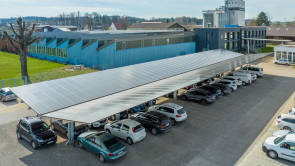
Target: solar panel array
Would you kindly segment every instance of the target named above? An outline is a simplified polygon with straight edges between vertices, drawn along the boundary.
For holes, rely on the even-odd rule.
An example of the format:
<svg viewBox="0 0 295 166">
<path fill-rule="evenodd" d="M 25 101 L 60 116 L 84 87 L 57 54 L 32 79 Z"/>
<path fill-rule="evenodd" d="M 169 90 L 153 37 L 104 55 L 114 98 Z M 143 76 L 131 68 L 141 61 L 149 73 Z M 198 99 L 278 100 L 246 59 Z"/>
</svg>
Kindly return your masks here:
<svg viewBox="0 0 295 166">
<path fill-rule="evenodd" d="M 41 116 L 55 111 L 64 109 L 101 98 L 134 88 L 145 85 L 176 76 L 199 69 L 202 71 L 204 67 L 213 66 L 213 68 L 206 72 L 213 72 L 215 75 L 214 64 L 222 62 L 227 63 L 226 69 L 229 65 L 233 67 L 240 64 L 248 63 L 251 59 L 247 58 L 243 60 L 242 57 L 245 57 L 241 54 L 222 50 L 213 50 L 194 54 L 167 59 L 145 63 L 124 67 L 72 77 L 49 81 L 13 88 L 11 90 Z M 73 118 L 67 120 L 71 120 L 78 121 L 76 115 L 73 114 Z M 80 110 L 80 117 L 83 111 L 87 111 L 88 110 Z M 235 61 L 231 61 L 235 58 L 239 58 Z M 90 122 L 84 119 L 84 122 Z M 104 110 L 96 110 L 100 112 Z M 222 72 L 222 70 L 216 72 Z M 68 114 L 72 114 L 69 111 Z"/>
<path fill-rule="evenodd" d="M 43 115 L 52 118 L 62 119 L 81 122 L 88 123 L 92 123 L 96 121 L 110 116 L 151 100 L 195 83 L 212 77 L 216 75 L 236 68 L 243 64 L 253 61 L 266 55 L 267 54 L 259 54 L 261 55 L 241 56 L 200 68 L 189 72 L 165 79 L 141 86 L 118 93 L 101 98 L 88 102 L 70 107 L 57 111 Z"/>
</svg>

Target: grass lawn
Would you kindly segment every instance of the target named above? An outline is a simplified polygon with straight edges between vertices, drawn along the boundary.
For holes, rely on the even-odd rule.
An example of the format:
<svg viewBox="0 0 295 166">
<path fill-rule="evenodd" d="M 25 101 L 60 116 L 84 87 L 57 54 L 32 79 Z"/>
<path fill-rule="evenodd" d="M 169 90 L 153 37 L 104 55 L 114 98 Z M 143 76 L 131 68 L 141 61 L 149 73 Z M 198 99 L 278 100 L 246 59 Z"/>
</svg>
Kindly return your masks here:
<svg viewBox="0 0 295 166">
<path fill-rule="evenodd" d="M 97 71 L 95 70 L 90 69 L 86 68 L 81 70 L 66 70 L 72 67 L 71 66 L 43 60 L 36 59 L 34 58 L 28 57 L 28 71 L 30 76 L 32 80 L 32 82 L 37 82 L 59 78 L 77 75 L 93 72 Z M 6 79 L 16 78 L 21 77 L 21 72 L 20 65 L 19 56 L 14 54 L 4 52 L 0 52 L 0 80 Z"/>
<path fill-rule="evenodd" d="M 261 49 L 261 53 L 265 53 L 274 52 L 274 49 L 275 45 L 267 45 L 266 47 Z"/>
</svg>

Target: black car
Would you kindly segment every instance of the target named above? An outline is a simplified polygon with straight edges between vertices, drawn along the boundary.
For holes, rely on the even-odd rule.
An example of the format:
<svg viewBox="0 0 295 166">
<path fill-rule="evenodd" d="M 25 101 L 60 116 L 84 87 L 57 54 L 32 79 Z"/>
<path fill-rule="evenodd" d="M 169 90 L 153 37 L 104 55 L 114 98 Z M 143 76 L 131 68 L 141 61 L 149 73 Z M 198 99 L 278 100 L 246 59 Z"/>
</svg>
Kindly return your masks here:
<svg viewBox="0 0 295 166">
<path fill-rule="evenodd" d="M 203 86 L 198 89 L 203 89 L 207 91 L 212 92 L 210 93 L 218 97 L 221 96 L 222 96 L 222 92 L 220 88 L 214 86 L 209 85 Z"/>
<path fill-rule="evenodd" d="M 217 83 L 213 83 L 215 84 L 211 84 L 210 86 L 214 86 L 215 87 L 220 88 L 221 91 L 223 95 L 227 95 L 231 93 L 232 90 L 228 87 L 223 84 Z"/>
<path fill-rule="evenodd" d="M 66 136 L 67 136 L 68 130 L 68 123 L 63 123 L 63 121 L 61 120 L 55 120 L 57 121 L 53 121 L 51 124 L 52 129 Z M 76 137 L 85 132 L 88 131 L 89 128 L 87 124 L 81 124 L 83 125 L 75 126 L 74 129 L 74 137 Z"/>
<path fill-rule="evenodd" d="M 55 144 L 57 140 L 57 137 L 54 131 L 52 131 L 48 125 L 43 121 L 40 119 L 36 117 L 26 117 L 21 119 L 17 126 L 16 134 L 18 139 L 23 139 L 30 143 L 33 149 L 36 149 L 44 145 Z"/>
<path fill-rule="evenodd" d="M 216 95 L 206 90 L 202 89 L 193 89 L 188 91 L 187 91 L 183 93 L 180 95 L 180 99 L 184 100 L 188 100 L 200 102 L 202 105 L 209 104 L 215 102 L 216 99 Z"/>
<path fill-rule="evenodd" d="M 137 121 L 143 125 L 146 129 L 150 130 L 153 135 L 160 133 L 168 132 L 170 129 L 171 128 L 170 119 L 165 115 L 155 111 L 149 111 L 151 112 L 139 113 L 135 114 L 131 116 L 131 119 Z"/>
</svg>

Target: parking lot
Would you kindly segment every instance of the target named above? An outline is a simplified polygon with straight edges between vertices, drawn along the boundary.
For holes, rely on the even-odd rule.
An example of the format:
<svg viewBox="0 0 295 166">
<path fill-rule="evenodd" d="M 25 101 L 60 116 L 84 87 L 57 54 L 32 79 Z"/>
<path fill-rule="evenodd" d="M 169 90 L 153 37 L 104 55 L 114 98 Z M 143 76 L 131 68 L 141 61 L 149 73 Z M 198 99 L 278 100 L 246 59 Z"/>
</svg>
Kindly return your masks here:
<svg viewBox="0 0 295 166">
<path fill-rule="evenodd" d="M 227 166 L 234 165 L 265 127 L 269 121 L 295 90 L 295 70 L 290 67 L 273 65 L 270 56 L 259 61 L 259 65 L 263 66 L 266 75 L 251 86 L 245 86 L 228 96 L 221 97 L 213 104 L 204 106 L 194 102 L 177 100 L 169 101 L 184 106 L 188 114 L 188 120 L 173 127 L 169 133 L 162 134 L 155 136 L 148 133 L 146 139 L 132 146 L 127 145 L 128 154 L 121 159 L 103 164 L 99 162 L 98 158 L 91 153 L 79 148 L 65 145 L 64 139 L 59 138 L 58 144 L 37 150 L 33 150 L 26 142 L 17 140 L 15 132 L 17 121 L 19 118 L 32 113 L 22 104 L 11 105 L 4 107 L 0 107 L 0 141 L 0 165 L 19 166 L 23 165 L 36 166 L 61 166 L 74 165 L 78 166 L 91 165 L 150 166 L 148 165 L 165 166 Z"/>
</svg>

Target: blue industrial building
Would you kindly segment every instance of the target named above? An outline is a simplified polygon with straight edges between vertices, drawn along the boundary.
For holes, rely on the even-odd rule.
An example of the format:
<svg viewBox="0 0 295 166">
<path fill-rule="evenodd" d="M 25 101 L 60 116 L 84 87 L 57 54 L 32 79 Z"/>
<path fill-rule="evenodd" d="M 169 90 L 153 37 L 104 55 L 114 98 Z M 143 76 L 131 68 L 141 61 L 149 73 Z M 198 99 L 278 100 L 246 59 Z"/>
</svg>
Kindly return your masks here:
<svg viewBox="0 0 295 166">
<path fill-rule="evenodd" d="M 168 31 L 125 31 L 103 32 L 62 32 L 54 33 L 50 32 L 44 33 L 36 33 L 35 35 L 39 37 L 40 41 L 29 46 L 29 56 L 72 65 L 83 65 L 87 67 L 96 68 L 101 70 L 114 68 L 141 63 L 188 54 L 196 52 L 196 45 L 194 35 L 192 32 L 171 31 L 167 30 Z"/>
</svg>

